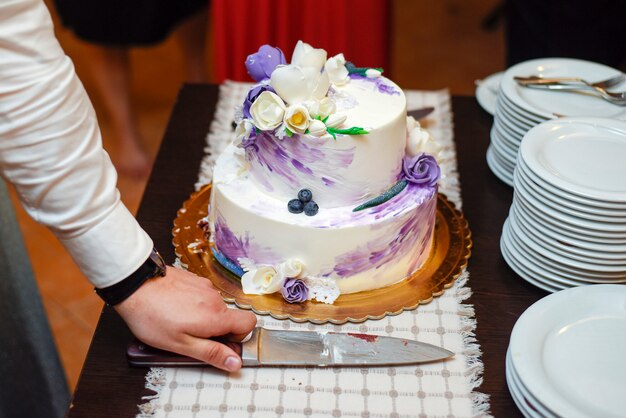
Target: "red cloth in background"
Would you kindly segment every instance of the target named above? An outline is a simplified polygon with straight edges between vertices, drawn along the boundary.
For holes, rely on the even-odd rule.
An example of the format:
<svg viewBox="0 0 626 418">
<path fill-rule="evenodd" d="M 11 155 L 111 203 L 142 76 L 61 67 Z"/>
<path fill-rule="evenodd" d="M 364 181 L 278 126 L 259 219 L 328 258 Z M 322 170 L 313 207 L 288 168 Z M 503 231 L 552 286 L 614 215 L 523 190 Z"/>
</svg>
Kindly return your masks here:
<svg viewBox="0 0 626 418">
<path fill-rule="evenodd" d="M 226 79 L 242 81 L 252 81 L 246 71 L 244 63 L 248 55 L 257 51 L 261 45 L 268 44 L 281 48 L 289 62 L 296 43 L 300 39 L 314 47 L 325 49 L 330 57 L 342 52 L 347 60 L 360 67 L 382 67 L 388 70 L 389 57 L 388 14 L 389 5 L 387 0 L 213 0 L 211 3 L 215 46 L 213 59 L 216 81 L 221 82 Z"/>
</svg>

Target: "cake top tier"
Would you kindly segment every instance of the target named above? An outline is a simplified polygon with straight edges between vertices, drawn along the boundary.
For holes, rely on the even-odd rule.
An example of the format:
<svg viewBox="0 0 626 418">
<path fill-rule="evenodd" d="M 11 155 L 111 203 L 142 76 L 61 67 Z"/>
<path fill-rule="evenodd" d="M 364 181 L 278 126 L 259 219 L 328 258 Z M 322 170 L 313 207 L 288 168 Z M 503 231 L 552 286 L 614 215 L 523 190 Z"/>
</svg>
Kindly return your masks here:
<svg viewBox="0 0 626 418">
<path fill-rule="evenodd" d="M 364 135 L 389 121 L 389 115 L 396 115 L 405 111 L 406 100 L 400 88 L 382 75 L 382 68 L 359 68 L 346 61 L 342 53 L 328 59 L 326 50 L 313 47 L 299 40 L 293 52 L 291 63 L 287 64 L 284 54 L 280 49 L 265 45 L 256 53 L 250 55 L 245 64 L 250 75 L 257 83 L 248 93 L 240 112 L 235 116 L 238 123 L 237 143 L 245 142 L 262 133 L 269 133 L 280 139 L 296 134 L 328 139 L 343 135 Z"/>
</svg>

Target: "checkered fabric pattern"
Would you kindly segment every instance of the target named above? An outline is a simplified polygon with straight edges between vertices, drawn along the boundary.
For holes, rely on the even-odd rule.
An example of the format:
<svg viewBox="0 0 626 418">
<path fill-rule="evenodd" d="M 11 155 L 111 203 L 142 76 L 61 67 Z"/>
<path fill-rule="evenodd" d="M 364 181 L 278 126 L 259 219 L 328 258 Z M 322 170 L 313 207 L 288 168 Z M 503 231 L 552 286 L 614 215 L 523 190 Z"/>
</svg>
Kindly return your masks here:
<svg viewBox="0 0 626 418">
<path fill-rule="evenodd" d="M 464 417 L 487 416 L 489 407 L 487 395 L 473 391 L 481 382 L 482 366 L 479 347 L 473 335 L 475 324 L 472 307 L 462 302 L 471 294 L 467 283 L 468 275 L 465 271 L 454 286 L 428 304 L 400 314 L 358 324 L 318 325 L 275 319 L 269 316 L 258 316 L 258 325 L 268 328 L 302 330 L 324 330 L 338 332 L 354 332 L 412 339 L 441 346 L 455 353 L 455 357 L 447 361 L 416 366 L 361 368 L 245 368 L 233 375 L 210 368 L 154 368 L 146 375 L 146 387 L 157 391 L 140 408 L 139 417 L 274 417 L 361 417 L 365 418 L 392 417 Z M 427 129 L 444 147 L 441 160 L 442 176 L 440 188 L 457 207 L 461 206 L 453 138 L 452 116 L 448 91 L 405 91 L 409 110 L 430 106 L 436 109 L 427 119 Z M 216 115 L 208 137 L 207 156 L 202 164 L 198 187 L 210 181 L 212 164 L 221 150 L 232 138 L 231 120 L 234 107 L 241 103 L 250 85 L 246 83 L 227 82 L 222 87 Z"/>
</svg>

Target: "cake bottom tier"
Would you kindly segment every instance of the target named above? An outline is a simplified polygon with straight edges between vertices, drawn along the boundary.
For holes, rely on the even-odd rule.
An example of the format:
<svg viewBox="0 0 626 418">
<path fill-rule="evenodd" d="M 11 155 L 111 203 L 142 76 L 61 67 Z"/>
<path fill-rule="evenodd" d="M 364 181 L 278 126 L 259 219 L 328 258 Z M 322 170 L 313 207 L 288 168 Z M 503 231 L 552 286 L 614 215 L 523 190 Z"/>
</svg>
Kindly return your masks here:
<svg viewBox="0 0 626 418">
<path fill-rule="evenodd" d="M 298 260 L 304 267 L 304 276 L 308 279 L 334 282 L 342 294 L 369 290 L 390 285 L 402 280 L 421 267 L 429 256 L 434 231 L 437 199 L 437 189 L 423 188 L 410 184 L 397 196 L 378 206 L 353 213 L 353 207 L 320 208 L 316 216 L 288 213 L 287 203 L 266 195 L 254 186 L 235 148 L 231 146 L 220 156 L 215 167 L 209 219 L 212 232 L 212 239 L 218 251 L 231 260 L 238 262 L 243 258 L 257 265 L 278 265 L 290 260 Z M 299 190 L 293 190 L 295 198 Z"/>
</svg>

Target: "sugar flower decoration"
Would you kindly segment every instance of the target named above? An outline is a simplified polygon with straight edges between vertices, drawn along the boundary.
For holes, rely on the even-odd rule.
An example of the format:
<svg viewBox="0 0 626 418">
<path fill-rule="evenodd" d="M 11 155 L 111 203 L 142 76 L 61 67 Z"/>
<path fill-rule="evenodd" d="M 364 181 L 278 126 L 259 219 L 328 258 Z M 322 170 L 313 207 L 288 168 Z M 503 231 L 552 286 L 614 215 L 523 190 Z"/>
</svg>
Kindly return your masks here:
<svg viewBox="0 0 626 418">
<path fill-rule="evenodd" d="M 336 85 L 343 85 L 349 82 L 349 74 L 348 70 L 345 65 L 346 61 L 343 54 L 339 54 L 335 56 L 328 59 L 325 64 L 325 72 L 328 73 L 329 78 L 330 82 Z"/>
<path fill-rule="evenodd" d="M 250 108 L 250 114 L 254 122 L 255 126 L 261 130 L 272 130 L 278 127 L 283 121 L 286 108 L 284 103 L 278 95 L 269 91 L 263 91 L 252 104 Z"/>
<path fill-rule="evenodd" d="M 243 142 L 247 140 L 253 139 L 254 136 L 256 136 L 255 128 L 252 120 L 248 119 L 243 119 L 237 126 L 235 132 L 235 138 L 234 145 L 239 146 Z"/>
<path fill-rule="evenodd" d="M 265 91 L 267 91 L 275 93 L 274 89 L 270 86 L 266 84 L 259 84 L 254 86 L 251 90 L 249 90 L 244 101 L 242 108 L 242 114 L 244 118 L 252 119 L 250 112 L 251 107 L 254 102 L 259 96 L 259 95 Z"/>
<path fill-rule="evenodd" d="M 427 130 L 421 127 L 420 123 L 410 116 L 407 119 L 407 140 L 405 152 L 408 156 L 413 157 L 422 153 L 426 153 L 432 155 L 437 159 L 442 150 L 442 146 L 436 141 L 434 139 Z"/>
<path fill-rule="evenodd" d="M 423 153 L 413 157 L 405 156 L 402 163 L 403 175 L 406 180 L 411 183 L 428 187 L 434 187 L 437 183 L 440 177 L 440 169 L 434 157 L 433 156 Z"/>
<path fill-rule="evenodd" d="M 281 294 L 286 301 L 290 303 L 300 303 L 306 301 L 308 298 L 308 289 L 304 281 L 300 279 L 289 279 L 285 281 L 285 282 L 281 290 Z"/>
<path fill-rule="evenodd" d="M 281 288 L 285 279 L 279 275 L 277 271 L 273 266 L 266 265 L 262 265 L 245 272 L 241 278 L 242 289 L 245 294 L 269 294 L 274 293 L 281 289 Z"/>
<path fill-rule="evenodd" d="M 295 104 L 302 103 L 312 98 L 319 100 L 326 96 L 330 83 L 327 73 L 322 72 L 326 61 L 326 51 L 322 49 L 317 49 L 299 40 L 292 55 L 292 62 L 288 65 L 280 66 L 273 71 L 270 80 L 270 84 L 284 101 L 289 104 Z"/>
<path fill-rule="evenodd" d="M 245 65 L 250 76 L 257 82 L 267 79 L 269 79 L 272 73 L 278 65 L 282 65 L 286 64 L 286 59 L 281 49 L 279 48 L 268 45 L 264 45 L 259 48 L 258 52 L 249 55 L 246 60 Z"/>
<path fill-rule="evenodd" d="M 304 105 L 300 104 L 296 104 L 288 107 L 285 113 L 284 122 L 287 128 L 292 132 L 302 134 L 307 130 L 310 124 L 310 117 L 308 109 Z"/>
</svg>

